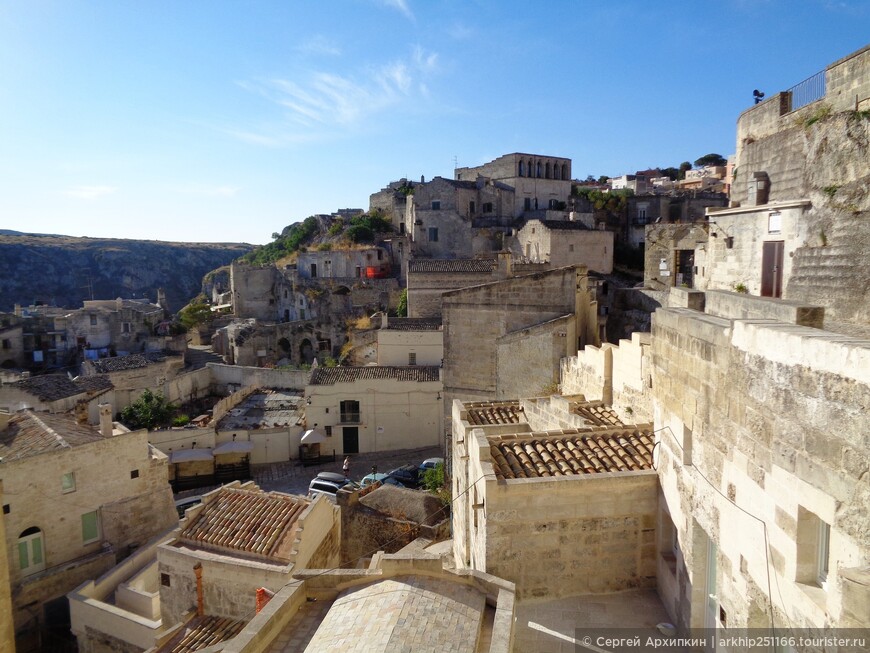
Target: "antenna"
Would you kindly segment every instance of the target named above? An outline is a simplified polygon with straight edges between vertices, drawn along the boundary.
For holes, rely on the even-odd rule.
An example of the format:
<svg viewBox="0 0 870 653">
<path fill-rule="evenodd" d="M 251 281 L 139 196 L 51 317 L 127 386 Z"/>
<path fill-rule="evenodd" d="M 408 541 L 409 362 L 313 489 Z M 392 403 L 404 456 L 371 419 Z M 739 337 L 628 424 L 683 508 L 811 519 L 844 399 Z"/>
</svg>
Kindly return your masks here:
<svg viewBox="0 0 870 653">
<path fill-rule="evenodd" d="M 455 154 L 453 158 L 454 162 L 454 168 L 455 170 L 458 166 L 458 158 Z"/>
</svg>

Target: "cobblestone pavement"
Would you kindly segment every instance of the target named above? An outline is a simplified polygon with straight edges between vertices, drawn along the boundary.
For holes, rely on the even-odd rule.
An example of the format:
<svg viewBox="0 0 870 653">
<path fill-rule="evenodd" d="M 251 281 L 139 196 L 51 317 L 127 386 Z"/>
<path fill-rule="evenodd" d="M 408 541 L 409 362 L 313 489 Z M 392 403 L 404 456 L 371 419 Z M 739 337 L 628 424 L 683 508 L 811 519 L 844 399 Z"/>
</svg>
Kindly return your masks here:
<svg viewBox="0 0 870 653">
<path fill-rule="evenodd" d="M 335 462 L 305 467 L 297 461 L 289 461 L 256 465 L 251 466 L 252 474 L 257 485 L 264 490 L 306 495 L 310 481 L 321 471 L 342 472 L 343 457 L 337 455 Z M 372 465 L 377 465 L 378 472 L 387 472 L 408 462 L 418 466 L 423 460 L 433 457 L 443 457 L 443 450 L 438 446 L 425 448 L 409 449 L 357 454 L 351 456 L 350 478 L 357 481 L 371 472 Z M 183 491 L 175 495 L 175 499 L 204 494 L 219 486 L 212 486 Z"/>
</svg>

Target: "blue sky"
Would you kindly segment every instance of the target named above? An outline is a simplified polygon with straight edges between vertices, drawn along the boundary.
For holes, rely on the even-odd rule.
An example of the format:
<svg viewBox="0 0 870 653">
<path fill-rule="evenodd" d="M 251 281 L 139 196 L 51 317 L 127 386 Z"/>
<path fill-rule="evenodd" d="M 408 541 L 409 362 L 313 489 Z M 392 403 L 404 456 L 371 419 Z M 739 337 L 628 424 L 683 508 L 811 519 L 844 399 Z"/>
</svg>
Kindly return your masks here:
<svg viewBox="0 0 870 653">
<path fill-rule="evenodd" d="M 722 0 L 718 2 L 623 2 L 475 0 L 157 1 L 0 0 L 0 228 L 31 232 L 162 240 L 269 242 L 272 233 L 311 214 L 349 207 L 367 208 L 369 194 L 400 177 L 452 176 L 453 165 L 473 166 L 514 151 L 571 157 L 575 177 L 612 175 L 693 160 L 708 152 L 733 153 L 737 115 L 751 104 L 754 87 L 771 94 L 787 88 L 870 42 L 870 2 L 863 0 Z"/>
</svg>

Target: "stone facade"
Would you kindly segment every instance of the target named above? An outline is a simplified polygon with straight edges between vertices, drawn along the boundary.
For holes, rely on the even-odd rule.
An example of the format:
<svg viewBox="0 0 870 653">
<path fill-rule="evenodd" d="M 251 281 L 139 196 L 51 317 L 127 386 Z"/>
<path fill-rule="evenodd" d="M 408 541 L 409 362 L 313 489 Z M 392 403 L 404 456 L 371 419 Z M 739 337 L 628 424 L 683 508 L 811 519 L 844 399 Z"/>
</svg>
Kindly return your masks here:
<svg viewBox="0 0 870 653">
<path fill-rule="evenodd" d="M 16 631 L 44 626 L 43 606 L 60 598 L 86 579 L 97 577 L 141 544 L 178 522 L 167 477 L 167 457 L 149 445 L 145 430 L 102 437 L 94 431 L 89 435 L 71 419 L 36 413 L 34 424 L 25 426 L 33 438 L 43 424 L 59 437 L 81 444 L 54 448 L 15 459 L 4 446 L 0 466 L 6 494 L 4 498 L 4 517 L 6 533 L 5 547 L 9 557 Z M 23 568 L 19 542 L 26 542 L 28 565 Z"/>
<path fill-rule="evenodd" d="M 443 334 L 439 320 L 415 320 L 411 318 L 387 318 L 376 334 L 377 341 L 377 365 L 395 366 L 408 365 L 418 365 L 441 366 L 444 357 Z"/>
<path fill-rule="evenodd" d="M 584 224 L 575 221 L 533 220 L 528 221 L 517 233 L 516 240 L 519 256 L 531 261 L 547 262 L 553 267 L 562 267 L 570 265 L 583 265 L 592 271 L 604 274 L 612 273 L 614 232 L 588 229 Z"/>
<path fill-rule="evenodd" d="M 567 203 L 571 192 L 571 160 L 566 158 L 524 153 L 512 153 L 500 157 L 481 166 L 457 168 L 454 173 L 455 180 L 473 181 L 480 177 L 496 180 L 510 186 L 514 191 L 513 211 L 506 214 L 516 217 L 522 216 L 525 211 L 550 208 L 561 203 Z"/>
<path fill-rule="evenodd" d="M 589 344 L 598 344 L 597 303 L 588 287 L 585 267 L 569 267 L 531 275 L 510 278 L 505 280 L 446 293 L 442 296 L 445 357 L 444 364 L 444 387 L 446 406 L 450 406 L 453 399 L 492 399 L 540 394 L 558 382 L 558 360 Z"/>
<path fill-rule="evenodd" d="M 443 387 L 437 367 L 428 366 L 406 367 L 370 367 L 357 368 L 318 368 L 312 375 L 311 383 L 306 389 L 306 421 L 308 428 L 314 428 L 326 435 L 326 442 L 320 444 L 321 452 L 341 455 L 400 449 L 429 447 L 441 444 L 443 430 L 441 398 Z"/>
<path fill-rule="evenodd" d="M 652 337 L 653 406 L 656 429 L 662 433 L 658 468 L 662 492 L 658 572 L 660 594 L 675 623 L 682 627 L 701 627 L 711 619 L 731 627 L 868 627 L 867 565 L 870 559 L 865 508 L 870 500 L 866 479 L 868 463 L 863 414 L 870 397 L 870 353 L 866 343 L 812 328 L 759 317 L 774 300 L 734 298 L 745 305 L 728 308 L 727 296 L 718 298 L 718 314 L 748 310 L 744 302 L 755 301 L 759 308 L 747 317 L 732 319 L 684 308 L 662 309 L 654 314 Z M 709 604 L 707 579 L 716 578 L 716 605 Z"/>
<path fill-rule="evenodd" d="M 346 280 L 390 277 L 392 272 L 389 254 L 383 247 L 368 247 L 355 249 L 300 252 L 297 263 L 298 276 L 302 279 L 333 278 Z"/>
</svg>

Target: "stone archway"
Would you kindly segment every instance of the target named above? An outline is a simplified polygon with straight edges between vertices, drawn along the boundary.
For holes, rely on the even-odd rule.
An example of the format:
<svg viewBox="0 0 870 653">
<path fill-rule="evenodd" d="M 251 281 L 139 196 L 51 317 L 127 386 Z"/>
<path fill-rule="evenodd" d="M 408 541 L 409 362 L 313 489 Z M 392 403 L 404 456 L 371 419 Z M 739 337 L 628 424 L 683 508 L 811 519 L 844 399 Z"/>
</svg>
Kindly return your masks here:
<svg viewBox="0 0 870 653">
<path fill-rule="evenodd" d="M 307 337 L 301 341 L 299 348 L 300 364 L 310 364 L 314 361 L 315 355 L 315 350 L 311 342 Z"/>
</svg>

